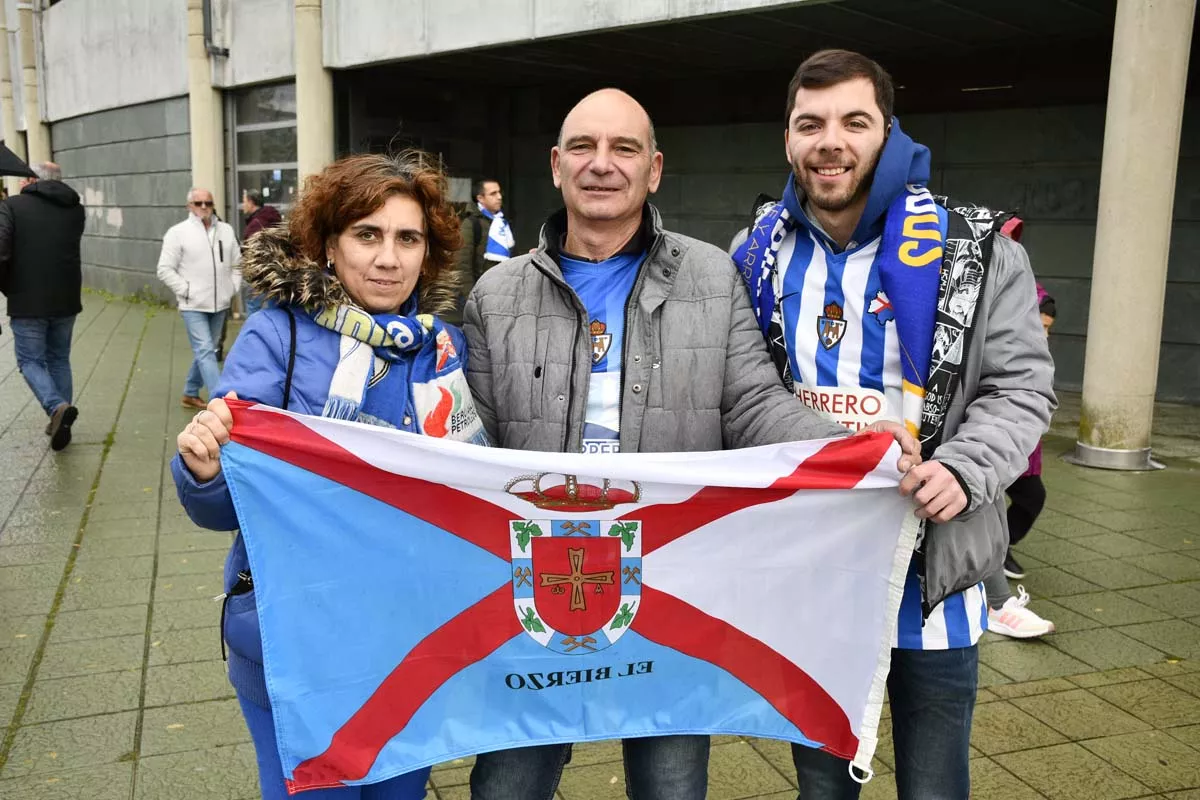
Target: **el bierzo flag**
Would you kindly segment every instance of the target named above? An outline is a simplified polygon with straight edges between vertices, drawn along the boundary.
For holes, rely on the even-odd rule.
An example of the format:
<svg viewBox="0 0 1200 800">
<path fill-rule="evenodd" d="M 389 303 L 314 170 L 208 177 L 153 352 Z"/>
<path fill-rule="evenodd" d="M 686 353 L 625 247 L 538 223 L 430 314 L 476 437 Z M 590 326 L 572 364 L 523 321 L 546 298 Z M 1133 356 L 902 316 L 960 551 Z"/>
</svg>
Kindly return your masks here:
<svg viewBox="0 0 1200 800">
<path fill-rule="evenodd" d="M 235 426 L 221 457 L 248 549 L 262 634 L 266 677 L 288 791 L 377 782 L 420 767 L 481 752 L 530 745 L 673 734 L 732 734 L 785 739 L 849 758 L 869 775 L 899 601 L 917 529 L 909 501 L 898 494 L 897 447 L 883 434 L 718 452 L 651 454 L 563 454 L 486 448 L 232 401 Z"/>
</svg>

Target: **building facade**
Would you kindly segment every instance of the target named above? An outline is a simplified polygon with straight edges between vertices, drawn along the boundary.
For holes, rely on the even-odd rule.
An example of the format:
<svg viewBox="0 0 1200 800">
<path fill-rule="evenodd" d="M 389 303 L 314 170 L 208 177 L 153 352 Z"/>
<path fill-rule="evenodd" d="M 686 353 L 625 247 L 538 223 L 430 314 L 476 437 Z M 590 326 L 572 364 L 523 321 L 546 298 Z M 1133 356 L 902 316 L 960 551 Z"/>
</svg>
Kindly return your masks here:
<svg viewBox="0 0 1200 800">
<path fill-rule="evenodd" d="M 87 284 L 123 293 L 156 287 L 154 270 L 161 234 L 183 215 L 188 186 L 211 186 L 226 219 L 238 228 L 241 191 L 254 188 L 285 212 L 301 189 L 303 176 L 338 154 L 417 145 L 440 155 L 462 200 L 473 177 L 494 177 L 502 182 L 520 247 L 533 245 L 541 220 L 557 206 L 547 158 L 563 113 L 584 93 L 603 86 L 624 87 L 641 100 L 655 120 L 666 171 L 656 202 L 670 227 L 722 246 L 744 223 L 759 192 L 778 195 L 787 176 L 782 137 L 786 82 L 805 55 L 821 47 L 843 46 L 871 54 L 891 71 L 897 83 L 897 114 L 906 130 L 933 150 L 933 190 L 1023 214 L 1026 244 L 1038 277 L 1058 300 L 1059 318 L 1051 338 L 1061 388 L 1082 387 L 1088 335 L 1114 320 L 1089 319 L 1107 123 L 1114 113 L 1109 88 L 1115 38 L 1140 24 L 1167 26 L 1162 17 L 1130 22 L 1115 0 L 1053 0 L 1015 4 L 873 0 L 497 0 L 483 5 L 470 0 L 58 0 L 5 1 L 8 48 L 5 139 L 22 155 L 48 150 L 89 206 L 84 254 Z M 1156 191 L 1173 193 L 1172 211 L 1162 223 L 1169 240 L 1156 387 L 1158 399 L 1200 402 L 1200 215 L 1200 105 L 1192 21 L 1196 0 L 1158 0 L 1188 26 L 1181 55 L 1157 68 L 1188 84 L 1173 185 L 1163 181 Z M 1140 243 L 1127 241 L 1129 271 L 1139 272 Z M 1154 326 L 1156 314 L 1130 308 Z"/>
</svg>

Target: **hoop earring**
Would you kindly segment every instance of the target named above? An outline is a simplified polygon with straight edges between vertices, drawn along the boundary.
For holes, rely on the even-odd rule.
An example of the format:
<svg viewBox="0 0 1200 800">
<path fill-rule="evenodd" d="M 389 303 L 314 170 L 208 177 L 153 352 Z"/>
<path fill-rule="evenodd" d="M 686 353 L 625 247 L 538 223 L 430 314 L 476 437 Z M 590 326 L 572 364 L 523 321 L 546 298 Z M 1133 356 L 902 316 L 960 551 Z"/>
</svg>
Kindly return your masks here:
<svg viewBox="0 0 1200 800">
<path fill-rule="evenodd" d="M 327 257 L 327 262 L 326 267 L 327 271 L 331 274 L 335 272 L 333 259 Z"/>
</svg>

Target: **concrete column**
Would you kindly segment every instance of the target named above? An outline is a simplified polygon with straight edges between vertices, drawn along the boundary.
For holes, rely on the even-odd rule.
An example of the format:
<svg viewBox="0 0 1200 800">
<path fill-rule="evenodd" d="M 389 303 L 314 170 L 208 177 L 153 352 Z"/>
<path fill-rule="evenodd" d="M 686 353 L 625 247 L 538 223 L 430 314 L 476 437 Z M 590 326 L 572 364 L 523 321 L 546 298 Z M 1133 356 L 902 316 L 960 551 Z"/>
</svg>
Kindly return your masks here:
<svg viewBox="0 0 1200 800">
<path fill-rule="evenodd" d="M 26 127 L 27 160 L 30 164 L 52 160 L 51 144 L 48 126 L 42 120 L 39 98 L 37 53 L 35 39 L 34 13 L 30 2 L 18 4 L 19 46 L 22 69 L 24 107 Z"/>
<path fill-rule="evenodd" d="M 19 157 L 25 160 L 26 150 L 23 135 L 17 130 L 13 88 L 8 47 L 8 29 L 6 17 L 6 4 L 0 0 L 0 132 L 3 136 L 5 145 Z M 19 192 L 19 177 L 5 177 L 5 185 L 10 196 Z"/>
<path fill-rule="evenodd" d="M 212 69 L 204 38 L 203 0 L 183 0 L 187 3 L 188 21 L 187 54 L 188 68 L 189 112 L 192 182 L 193 186 L 209 189 L 213 195 L 216 209 L 223 214 L 225 207 L 225 186 L 224 172 L 225 166 L 223 128 L 223 110 L 220 91 L 212 87 Z M 183 204 L 185 198 L 179 197 L 179 204 Z"/>
<path fill-rule="evenodd" d="M 1184 97 L 1196 0 L 1118 0 L 1107 107 L 1080 427 L 1073 460 L 1081 465 L 1113 469 L 1146 469 L 1157 465 L 1149 458 L 1158 366 L 1169 246 Z"/>
<path fill-rule="evenodd" d="M 294 51 L 297 109 L 297 149 L 298 171 L 301 182 L 306 175 L 315 173 L 334 160 L 334 100 L 332 75 L 323 62 L 322 0 L 295 0 L 294 13 Z"/>
</svg>

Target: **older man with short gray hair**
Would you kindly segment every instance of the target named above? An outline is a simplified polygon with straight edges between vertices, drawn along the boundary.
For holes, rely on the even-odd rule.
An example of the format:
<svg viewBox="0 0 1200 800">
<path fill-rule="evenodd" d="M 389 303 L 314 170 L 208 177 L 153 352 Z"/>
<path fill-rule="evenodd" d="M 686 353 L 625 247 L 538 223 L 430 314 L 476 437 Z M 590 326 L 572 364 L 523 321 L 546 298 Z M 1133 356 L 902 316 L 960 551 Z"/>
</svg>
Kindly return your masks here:
<svg viewBox="0 0 1200 800">
<path fill-rule="evenodd" d="M 181 403 L 184 407 L 202 409 L 207 405 L 199 396 L 202 384 L 211 393 L 218 383 L 220 372 L 217 355 L 223 325 L 232 297 L 240 288 L 240 250 L 232 227 L 215 217 L 213 195 L 208 189 L 192 188 L 187 195 L 188 218 L 170 228 L 165 235 L 157 269 L 158 277 L 175 295 L 195 358 L 187 375 Z"/>
</svg>

